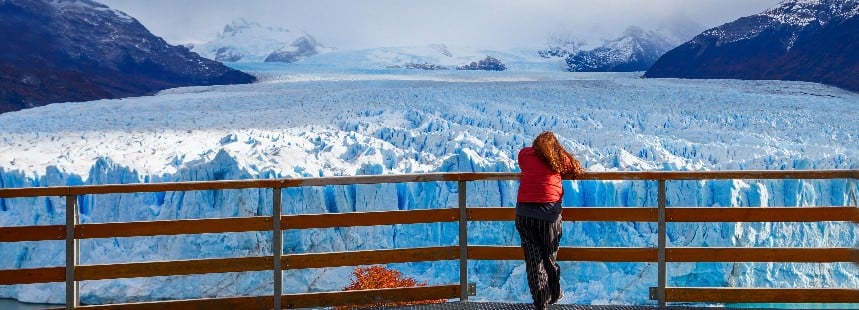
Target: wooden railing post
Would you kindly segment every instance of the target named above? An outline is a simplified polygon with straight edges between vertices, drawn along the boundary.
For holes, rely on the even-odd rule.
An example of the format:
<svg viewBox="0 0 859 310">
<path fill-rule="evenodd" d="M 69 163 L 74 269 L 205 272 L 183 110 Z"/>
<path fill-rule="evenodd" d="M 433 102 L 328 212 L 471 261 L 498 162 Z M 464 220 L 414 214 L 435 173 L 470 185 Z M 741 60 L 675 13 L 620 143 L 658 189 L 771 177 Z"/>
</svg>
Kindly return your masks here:
<svg viewBox="0 0 859 310">
<path fill-rule="evenodd" d="M 460 263 L 460 301 L 464 302 L 468 300 L 468 275 L 467 270 L 468 266 L 467 241 L 467 224 L 468 220 L 467 215 L 467 204 L 466 200 L 467 196 L 467 190 L 466 181 L 458 181 L 458 197 L 459 219 L 459 241 Z"/>
<path fill-rule="evenodd" d="M 859 207 L 859 198 L 857 198 L 857 189 L 857 179 L 855 178 L 851 180 L 850 181 L 850 185 L 848 188 L 846 207 L 847 206 Z"/>
<path fill-rule="evenodd" d="M 277 310 L 281 309 L 282 283 L 282 273 L 281 258 L 283 254 L 283 245 L 281 225 L 282 205 L 282 188 L 277 187 L 273 188 L 272 203 L 272 244 L 273 266 L 273 282 L 274 286 L 273 291 L 273 308 Z"/>
<path fill-rule="evenodd" d="M 665 308 L 666 304 L 666 280 L 667 276 L 666 257 L 666 238 L 667 240 L 666 223 L 666 189 L 665 180 L 658 180 L 658 214 L 657 212 L 658 222 L 658 278 L 657 297 L 660 308 Z"/>
<path fill-rule="evenodd" d="M 859 201 L 857 201 L 857 181 L 859 178 L 853 178 L 848 188 L 848 194 L 846 206 L 852 206 L 856 208 L 853 213 L 853 221 L 854 225 L 859 225 Z M 854 243 L 853 256 L 853 261 L 855 264 L 859 264 L 859 239 Z M 850 204 L 852 199 L 852 205 Z"/>
<path fill-rule="evenodd" d="M 66 246 L 66 309 L 73 309 L 80 306 L 79 293 L 79 284 L 75 279 L 75 269 L 79 262 L 79 243 L 75 236 L 75 227 L 78 223 L 79 219 L 78 214 L 77 199 L 77 195 L 66 195 L 66 238 L 65 236 Z"/>
</svg>

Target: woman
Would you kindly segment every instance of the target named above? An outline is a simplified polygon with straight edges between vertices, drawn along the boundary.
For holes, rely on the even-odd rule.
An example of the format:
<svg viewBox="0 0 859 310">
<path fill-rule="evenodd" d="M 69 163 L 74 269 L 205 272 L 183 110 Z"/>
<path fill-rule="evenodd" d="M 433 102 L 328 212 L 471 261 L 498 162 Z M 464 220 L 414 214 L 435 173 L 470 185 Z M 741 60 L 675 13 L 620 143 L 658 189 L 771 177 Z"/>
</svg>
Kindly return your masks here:
<svg viewBox="0 0 859 310">
<path fill-rule="evenodd" d="M 546 131 L 536 137 L 532 146 L 523 148 L 518 155 L 518 161 L 521 171 L 520 182 L 517 199 L 515 224 L 520 236 L 525 259 L 528 283 L 535 308 L 539 310 L 547 308 L 549 304 L 553 304 L 563 297 L 563 293 L 560 289 L 560 269 L 556 261 L 561 235 L 562 221 L 561 216 L 563 191 L 562 178 L 578 178 L 584 171 L 579 162 L 568 152 L 563 147 L 552 132 Z"/>
</svg>

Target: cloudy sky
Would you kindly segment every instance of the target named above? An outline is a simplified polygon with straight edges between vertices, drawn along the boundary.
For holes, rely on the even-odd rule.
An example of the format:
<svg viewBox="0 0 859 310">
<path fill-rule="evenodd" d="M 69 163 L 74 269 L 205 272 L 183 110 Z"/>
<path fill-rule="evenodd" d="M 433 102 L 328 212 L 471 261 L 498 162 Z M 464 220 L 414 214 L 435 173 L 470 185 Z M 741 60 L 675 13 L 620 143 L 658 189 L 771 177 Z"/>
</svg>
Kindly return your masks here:
<svg viewBox="0 0 859 310">
<path fill-rule="evenodd" d="M 581 39 L 592 40 L 615 36 L 629 25 L 637 25 L 647 29 L 655 29 L 662 24 L 687 24 L 690 20 L 703 29 L 717 26 L 744 16 L 759 13 L 778 4 L 780 0 L 425 0 L 145 0 L 98 0 L 136 18 L 154 33 L 173 43 L 200 43 L 212 40 L 232 19 L 243 18 L 271 26 L 280 26 L 309 33 L 325 45 L 343 49 L 439 43 L 497 48 L 543 46 L 551 34 Z"/>
</svg>

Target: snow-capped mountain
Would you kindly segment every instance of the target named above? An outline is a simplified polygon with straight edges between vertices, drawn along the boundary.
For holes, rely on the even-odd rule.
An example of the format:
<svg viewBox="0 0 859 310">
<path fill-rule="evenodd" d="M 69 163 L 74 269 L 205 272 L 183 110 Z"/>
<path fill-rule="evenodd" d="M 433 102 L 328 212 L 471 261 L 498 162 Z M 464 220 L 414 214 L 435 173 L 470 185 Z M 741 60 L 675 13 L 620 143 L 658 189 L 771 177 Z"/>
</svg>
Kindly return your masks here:
<svg viewBox="0 0 859 310">
<path fill-rule="evenodd" d="M 215 60 L 225 62 L 258 62 L 267 61 L 290 62 L 306 58 L 328 50 L 307 33 L 280 27 L 264 26 L 259 23 L 240 18 L 233 21 L 225 27 L 214 40 L 203 44 L 195 45 L 193 50 L 203 56 Z"/>
<path fill-rule="evenodd" d="M 163 91 L 155 96 L 52 105 L 0 115 L 0 187 L 38 187 L 76 185 L 435 172 L 516 171 L 515 153 L 543 130 L 554 130 L 590 171 L 859 169 L 859 124 L 854 113 L 859 94 L 813 83 L 774 81 L 643 79 L 631 73 L 441 71 L 342 69 L 305 62 L 291 64 L 239 63 L 233 65 L 266 78 L 255 84 L 182 88 Z M 271 190 L 250 189 L 82 196 L 79 215 L 82 223 L 260 216 L 271 215 Z M 852 205 L 848 191 L 857 185 L 849 180 L 724 180 L 666 182 L 669 206 L 819 206 Z M 271 234 L 261 232 L 81 240 L 81 264 L 95 264 L 271 255 Z M 676 223 L 667 226 L 669 245 L 680 247 L 852 247 L 859 236 L 859 227 L 851 222 L 818 223 Z M 447 208 L 458 202 L 455 182 L 328 186 L 284 189 L 283 214 Z M 86 304 L 272 294 L 271 271 L 88 281 L 81 282 L 81 301 Z M 670 282 L 690 286 L 782 287 L 859 287 L 859 275 L 852 264 L 669 263 Z M 285 254 L 452 245 L 459 238 L 456 222 L 287 231 L 283 239 Z M 570 304 L 652 304 L 647 289 L 656 283 L 656 264 L 563 262 L 562 285 Z M 655 207 L 657 182 L 634 181 L 566 181 L 564 206 Z M 471 261 L 468 281 L 477 284 L 476 301 L 530 302 L 522 261 Z M 654 246 L 656 238 L 654 223 L 567 222 L 561 246 Z M 0 226 L 62 225 L 66 216 L 63 197 L 0 199 Z M 65 265 L 62 241 L 0 243 L 0 270 Z M 351 267 L 285 271 L 283 287 L 286 293 L 333 291 L 348 285 Z M 514 206 L 516 194 L 515 181 L 469 182 L 467 202 L 471 206 Z M 459 283 L 457 261 L 393 264 L 403 274 L 431 284 Z M 512 222 L 481 222 L 468 224 L 468 244 L 519 245 Z M 0 286 L 0 297 L 33 302 L 63 303 L 64 283 Z M 330 60 L 364 59 L 368 52 L 341 53 Z M 307 60 L 319 62 L 325 54 Z"/>
<path fill-rule="evenodd" d="M 667 53 L 646 72 L 645 77 L 724 78 L 749 79 L 774 79 L 808 81 L 826 83 L 853 90 L 859 90 L 859 52 L 859 18 L 859 0 L 785 0 L 773 8 L 705 31 L 686 43 Z"/>
<path fill-rule="evenodd" d="M 94 1 L 86 0 L 0 0 L 0 33 L 4 33 L 3 46 L 0 53 L 0 113 L 58 102 L 79 101 L 145 95 L 168 88 L 181 86 L 250 83 L 256 79 L 252 76 L 229 68 L 219 63 L 200 57 L 183 47 L 169 45 L 163 39 L 152 34 L 134 18 Z"/>
<path fill-rule="evenodd" d="M 306 35 L 297 39 L 289 45 L 271 53 L 266 57 L 265 62 L 284 62 L 289 63 L 305 59 L 320 53 L 320 48 L 325 48 L 317 42 L 314 38 L 308 35 Z"/>
<path fill-rule="evenodd" d="M 562 34 L 551 34 L 547 42 L 547 48 L 538 51 L 538 55 L 544 58 L 563 58 L 565 70 L 576 72 L 614 72 L 643 71 L 650 67 L 659 57 L 672 48 L 681 44 L 699 32 L 701 28 L 698 24 L 686 18 L 675 18 L 664 22 L 655 30 L 645 30 L 637 26 L 630 26 L 620 35 L 616 38 L 598 41 L 581 39 Z"/>
<path fill-rule="evenodd" d="M 663 35 L 653 31 L 646 31 L 636 26 L 631 26 L 625 30 L 619 38 L 605 42 L 602 46 L 589 50 L 582 50 L 568 55 L 565 59 L 568 71 L 579 72 L 618 72 L 641 71 L 647 70 L 659 57 L 676 45 Z"/>
</svg>

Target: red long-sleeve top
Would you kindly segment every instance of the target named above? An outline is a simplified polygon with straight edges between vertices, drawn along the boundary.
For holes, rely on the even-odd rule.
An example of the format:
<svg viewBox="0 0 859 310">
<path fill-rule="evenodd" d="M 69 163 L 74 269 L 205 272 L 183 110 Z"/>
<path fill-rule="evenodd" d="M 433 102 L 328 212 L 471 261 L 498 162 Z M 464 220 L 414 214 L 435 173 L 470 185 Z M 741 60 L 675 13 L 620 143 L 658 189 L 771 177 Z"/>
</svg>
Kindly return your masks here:
<svg viewBox="0 0 859 310">
<path fill-rule="evenodd" d="M 530 202 L 539 203 L 556 202 L 560 201 L 563 195 L 562 178 L 560 173 L 552 171 L 550 167 L 541 161 L 532 147 L 524 147 L 518 154 L 518 161 L 521 171 L 520 181 L 517 198 L 517 202 Z M 565 166 L 572 166 L 567 157 Z"/>
</svg>

